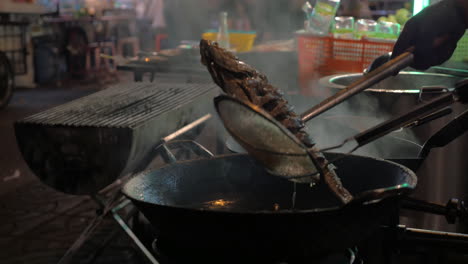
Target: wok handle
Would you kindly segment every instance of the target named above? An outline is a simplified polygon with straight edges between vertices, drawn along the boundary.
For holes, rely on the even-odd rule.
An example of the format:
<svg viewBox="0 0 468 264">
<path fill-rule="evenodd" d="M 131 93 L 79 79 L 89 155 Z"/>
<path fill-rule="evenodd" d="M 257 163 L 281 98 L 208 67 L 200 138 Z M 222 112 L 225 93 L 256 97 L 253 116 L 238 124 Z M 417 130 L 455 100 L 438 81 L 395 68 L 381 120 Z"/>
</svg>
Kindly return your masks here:
<svg viewBox="0 0 468 264">
<path fill-rule="evenodd" d="M 431 230 L 425 229 L 413 228 L 402 226 L 398 226 L 396 227 L 384 227 L 384 230 L 392 234 L 396 235 L 396 240 L 394 244 L 399 246 L 400 248 L 402 244 L 407 245 L 402 248 L 408 250 L 416 250 L 414 244 L 423 242 L 427 244 L 442 247 L 440 248 L 454 247 L 466 249 L 468 245 L 468 234 Z"/>
<path fill-rule="evenodd" d="M 413 210 L 423 212 L 435 214 L 440 215 L 446 215 L 447 211 L 446 206 L 440 204 L 432 203 L 408 197 L 401 200 L 401 207 L 405 209 Z"/>
<path fill-rule="evenodd" d="M 177 162 L 177 158 L 175 156 L 171 151 L 166 145 L 167 144 L 162 144 L 158 149 L 161 156 L 166 163 L 171 164 Z"/>
<path fill-rule="evenodd" d="M 200 157 L 208 158 L 212 158 L 214 155 L 207 149 L 200 144 L 192 140 L 176 140 L 168 143 L 166 143 L 166 145 L 171 146 L 173 146 L 177 148 L 183 148 L 192 152 Z"/>
<path fill-rule="evenodd" d="M 401 115 L 379 124 L 358 134 L 354 136 L 354 140 L 358 143 L 358 147 L 362 146 L 368 143 L 406 125 L 418 119 L 448 106 L 455 102 L 456 98 L 454 97 L 452 93 L 449 93 L 438 97 L 432 100 L 422 104 L 414 108 L 411 111 Z"/>
<path fill-rule="evenodd" d="M 450 199 L 445 206 L 439 204 L 428 202 L 407 197 L 401 200 L 401 208 L 407 209 L 440 215 L 444 216 L 449 224 L 455 224 L 457 219 L 458 219 L 466 223 L 468 219 L 468 210 L 465 205 L 463 201 L 455 198 Z"/>
<path fill-rule="evenodd" d="M 198 143 L 192 140 L 176 140 L 162 144 L 158 148 L 159 152 L 166 163 L 170 164 L 177 162 L 177 159 L 170 149 L 171 147 L 185 150 L 190 151 L 197 155 L 197 156 L 206 158 L 210 158 L 214 156 L 211 152 L 202 146 Z"/>
<path fill-rule="evenodd" d="M 397 74 L 401 70 L 410 65 L 413 61 L 414 55 L 410 52 L 406 52 L 389 61 L 378 68 L 370 72 L 355 82 L 351 84 L 346 88 L 341 90 L 335 94 L 321 102 L 317 105 L 308 110 L 301 115 L 302 120 L 306 122 L 341 103 L 347 99 L 366 89 L 390 76 Z"/>
</svg>

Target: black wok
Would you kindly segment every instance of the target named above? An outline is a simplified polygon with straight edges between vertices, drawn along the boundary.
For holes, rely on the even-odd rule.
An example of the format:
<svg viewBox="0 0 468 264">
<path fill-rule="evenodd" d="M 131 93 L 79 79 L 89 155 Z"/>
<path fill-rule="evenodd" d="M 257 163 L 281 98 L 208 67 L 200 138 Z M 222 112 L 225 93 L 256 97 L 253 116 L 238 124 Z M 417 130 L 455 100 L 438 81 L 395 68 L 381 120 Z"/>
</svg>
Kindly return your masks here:
<svg viewBox="0 0 468 264">
<path fill-rule="evenodd" d="M 164 241 L 170 244 L 183 245 L 201 252 L 209 251 L 210 256 L 217 253 L 238 255 L 240 251 L 251 254 L 282 258 L 289 256 L 305 255 L 310 256 L 347 248 L 354 245 L 368 235 L 380 225 L 387 222 L 389 217 L 397 206 L 396 202 L 401 195 L 412 191 L 416 184 L 416 177 L 412 171 L 395 163 L 373 158 L 339 154 L 327 154 L 328 159 L 341 158 L 336 161 L 337 172 L 345 187 L 354 195 L 355 200 L 345 206 L 331 193 L 325 184 L 318 184 L 312 188 L 304 184 L 297 184 L 297 195 L 294 210 L 291 210 L 294 184 L 286 179 L 270 175 L 247 154 L 230 154 L 209 159 L 195 160 L 172 164 L 157 170 L 149 171 L 140 174 L 126 183 L 122 191 L 137 207 L 158 231 L 158 241 Z"/>
</svg>

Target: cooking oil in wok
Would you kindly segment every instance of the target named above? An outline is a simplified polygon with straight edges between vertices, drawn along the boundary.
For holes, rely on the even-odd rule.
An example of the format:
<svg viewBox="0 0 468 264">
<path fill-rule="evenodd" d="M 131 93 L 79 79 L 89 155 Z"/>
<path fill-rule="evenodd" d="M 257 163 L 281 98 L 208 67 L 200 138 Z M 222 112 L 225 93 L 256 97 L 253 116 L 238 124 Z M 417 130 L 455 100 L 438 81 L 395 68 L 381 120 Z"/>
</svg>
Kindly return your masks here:
<svg viewBox="0 0 468 264">
<path fill-rule="evenodd" d="M 229 208 L 229 206 L 235 203 L 235 201 L 222 199 L 219 199 L 210 201 L 204 203 L 204 208 L 214 209 Z"/>
<path fill-rule="evenodd" d="M 274 203 L 273 207 L 274 211 L 279 211 L 280 209 L 280 205 L 278 203 Z"/>
</svg>

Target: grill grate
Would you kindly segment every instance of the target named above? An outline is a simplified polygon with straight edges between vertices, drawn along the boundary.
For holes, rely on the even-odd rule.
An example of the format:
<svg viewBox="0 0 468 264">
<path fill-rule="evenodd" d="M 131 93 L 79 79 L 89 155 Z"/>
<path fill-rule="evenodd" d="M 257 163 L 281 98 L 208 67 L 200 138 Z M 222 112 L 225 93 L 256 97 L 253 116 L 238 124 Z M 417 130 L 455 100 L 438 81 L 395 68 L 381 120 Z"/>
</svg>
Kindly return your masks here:
<svg viewBox="0 0 468 264">
<path fill-rule="evenodd" d="M 54 126 L 97 127 L 128 128 L 132 128 L 137 127 L 145 121 L 172 110 L 192 101 L 196 98 L 217 88 L 213 83 L 126 83 L 117 85 L 104 90 L 84 97 L 65 104 L 28 117 L 18 122 L 21 123 L 40 124 Z"/>
</svg>

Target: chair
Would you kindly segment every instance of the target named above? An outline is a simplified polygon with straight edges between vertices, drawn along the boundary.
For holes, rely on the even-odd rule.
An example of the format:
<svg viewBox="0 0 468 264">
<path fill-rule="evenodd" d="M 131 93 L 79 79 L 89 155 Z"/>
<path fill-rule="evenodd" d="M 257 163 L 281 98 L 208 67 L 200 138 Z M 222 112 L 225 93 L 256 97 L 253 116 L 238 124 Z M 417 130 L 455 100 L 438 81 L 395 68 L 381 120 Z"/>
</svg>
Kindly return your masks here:
<svg viewBox="0 0 468 264">
<path fill-rule="evenodd" d="M 104 70 L 110 72 L 114 72 L 116 69 L 115 61 L 110 62 L 111 58 L 115 56 L 116 52 L 115 46 L 113 42 L 97 42 L 93 43 L 89 43 L 86 56 L 86 68 L 87 72 L 94 71 L 99 70 L 97 71 Z M 101 54 L 106 54 L 109 58 L 104 58 Z M 101 66 L 101 62 L 104 62 L 104 66 Z"/>
<path fill-rule="evenodd" d="M 155 40 L 155 51 L 157 52 L 161 50 L 161 43 L 163 39 L 167 39 L 168 38 L 168 34 L 157 34 Z"/>
<path fill-rule="evenodd" d="M 117 51 L 119 55 L 125 57 L 125 48 L 127 45 L 131 45 L 131 49 L 132 53 L 131 56 L 135 57 L 138 54 L 140 47 L 139 39 L 136 37 L 127 37 L 123 38 L 120 38 L 118 41 L 117 47 Z"/>
</svg>

